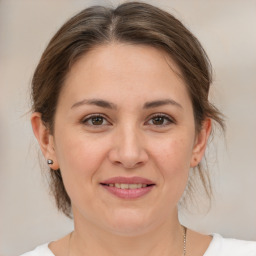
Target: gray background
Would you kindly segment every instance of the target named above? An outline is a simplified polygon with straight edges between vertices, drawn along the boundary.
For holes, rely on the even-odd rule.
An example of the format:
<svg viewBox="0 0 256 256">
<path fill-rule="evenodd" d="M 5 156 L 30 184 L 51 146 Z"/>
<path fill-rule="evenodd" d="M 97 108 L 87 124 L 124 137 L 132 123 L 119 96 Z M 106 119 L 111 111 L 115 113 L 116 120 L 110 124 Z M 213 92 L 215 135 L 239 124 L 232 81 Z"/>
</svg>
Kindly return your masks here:
<svg viewBox="0 0 256 256">
<path fill-rule="evenodd" d="M 255 165 L 256 155 L 256 13 L 256 0 L 184 0 L 162 1 L 148 1 L 170 12 L 180 19 L 200 40 L 208 53 L 214 68 L 214 85 L 210 95 L 213 101 L 227 117 L 227 129 L 226 138 L 219 136 L 214 140 L 210 149 L 210 166 L 213 177 L 215 196 L 211 210 L 207 213 L 182 213 L 180 217 L 183 223 L 194 229 L 208 233 L 220 233 L 225 236 L 252 240 L 256 240 L 256 169 Z M 117 3 L 123 1 L 88 1 L 18 0 L 1 0 L 0 6 L 0 161 L 0 255 L 15 255 L 31 249 L 39 244 L 56 239 L 72 230 L 72 222 L 57 212 L 52 200 L 47 191 L 47 183 L 42 175 L 38 162 L 38 147 L 32 133 L 29 120 L 29 87 L 34 69 L 39 60 L 41 54 L 49 40 L 63 22 L 83 8 L 95 4 Z"/>
</svg>

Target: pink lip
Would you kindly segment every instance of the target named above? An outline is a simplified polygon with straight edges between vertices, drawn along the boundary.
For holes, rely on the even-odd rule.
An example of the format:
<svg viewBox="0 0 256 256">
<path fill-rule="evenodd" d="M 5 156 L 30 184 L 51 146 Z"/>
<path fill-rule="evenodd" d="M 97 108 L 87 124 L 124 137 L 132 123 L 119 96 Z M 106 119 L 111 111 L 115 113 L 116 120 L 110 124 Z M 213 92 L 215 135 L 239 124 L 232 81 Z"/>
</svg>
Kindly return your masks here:
<svg viewBox="0 0 256 256">
<path fill-rule="evenodd" d="M 134 199 L 139 198 L 150 192 L 154 186 L 155 185 L 151 180 L 140 177 L 112 177 L 114 178 L 107 179 L 100 183 L 107 191 L 116 196 L 123 199 Z M 152 185 L 143 188 L 133 189 L 122 189 L 108 186 L 107 184 L 115 184 L 113 183 L 134 184 L 143 184 Z"/>
<path fill-rule="evenodd" d="M 116 183 L 131 184 L 148 184 L 146 185 L 154 184 L 154 182 L 148 179 L 140 177 L 136 177 L 137 176 L 133 177 L 115 177 L 105 180 L 99 183 L 104 184 L 112 184 Z"/>
</svg>

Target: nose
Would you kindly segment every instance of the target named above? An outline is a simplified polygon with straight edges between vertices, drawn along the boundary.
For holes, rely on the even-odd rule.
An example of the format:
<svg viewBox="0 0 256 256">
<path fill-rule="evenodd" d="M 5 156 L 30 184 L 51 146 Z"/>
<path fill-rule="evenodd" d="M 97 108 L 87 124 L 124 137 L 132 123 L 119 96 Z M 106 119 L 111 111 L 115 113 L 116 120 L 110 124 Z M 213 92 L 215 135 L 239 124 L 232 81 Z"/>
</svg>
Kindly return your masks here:
<svg viewBox="0 0 256 256">
<path fill-rule="evenodd" d="M 109 159 L 113 164 L 122 166 L 124 168 L 129 169 L 136 168 L 145 164 L 148 160 L 148 154 L 146 150 L 143 146 L 143 139 L 139 131 L 132 127 L 126 127 L 118 131 L 114 136 L 113 140 L 113 144 L 109 153 Z"/>
</svg>

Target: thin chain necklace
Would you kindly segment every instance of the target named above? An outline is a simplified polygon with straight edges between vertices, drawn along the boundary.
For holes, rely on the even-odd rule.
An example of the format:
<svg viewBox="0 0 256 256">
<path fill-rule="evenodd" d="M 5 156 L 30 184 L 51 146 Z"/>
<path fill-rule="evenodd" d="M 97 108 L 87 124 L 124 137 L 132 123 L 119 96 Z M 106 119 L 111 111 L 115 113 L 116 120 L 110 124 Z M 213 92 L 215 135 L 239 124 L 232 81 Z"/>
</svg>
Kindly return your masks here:
<svg viewBox="0 0 256 256">
<path fill-rule="evenodd" d="M 181 226 L 183 227 L 183 256 L 186 256 L 186 247 L 187 233 L 187 228 L 185 226 Z"/>
<path fill-rule="evenodd" d="M 187 232 L 187 228 L 185 226 L 181 226 L 183 227 L 183 256 L 186 256 L 186 248 Z M 70 234 L 69 239 L 68 252 L 68 256 L 70 256 L 70 249 L 71 239 L 73 234 L 73 230 Z"/>
</svg>

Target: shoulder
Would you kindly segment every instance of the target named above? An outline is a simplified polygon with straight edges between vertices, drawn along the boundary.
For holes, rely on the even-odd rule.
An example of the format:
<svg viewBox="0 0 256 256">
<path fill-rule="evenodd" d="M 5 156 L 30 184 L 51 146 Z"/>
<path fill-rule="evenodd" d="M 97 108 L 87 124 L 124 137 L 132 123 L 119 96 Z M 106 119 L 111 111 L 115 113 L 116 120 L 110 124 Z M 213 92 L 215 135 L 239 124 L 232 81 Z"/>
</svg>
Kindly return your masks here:
<svg viewBox="0 0 256 256">
<path fill-rule="evenodd" d="M 41 245 L 37 247 L 32 251 L 25 253 L 19 256 L 54 256 L 54 255 L 51 251 L 48 246 L 48 244 L 45 244 Z"/>
<path fill-rule="evenodd" d="M 213 238 L 206 252 L 205 252 L 204 256 L 217 256 L 215 255 L 222 256 L 230 256 L 228 255 L 237 256 L 256 256 L 256 242 L 240 240 L 228 238 L 223 238 L 221 235 L 217 234 L 213 234 Z"/>
</svg>

